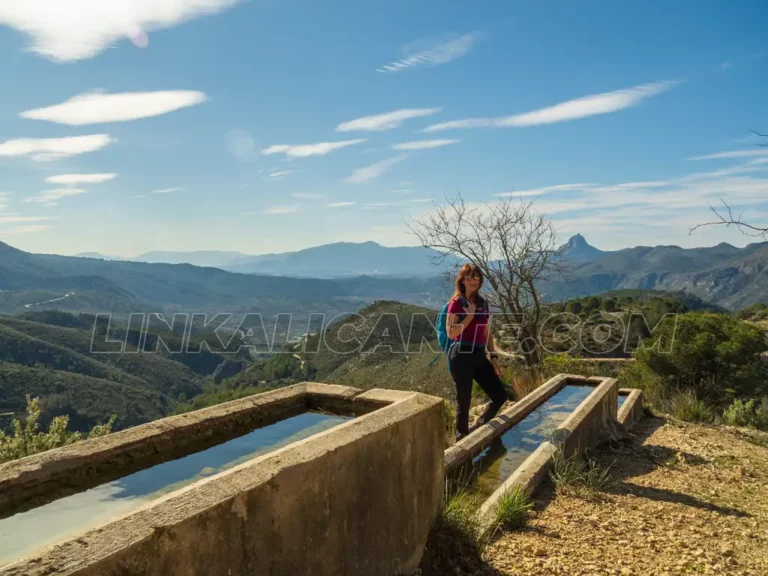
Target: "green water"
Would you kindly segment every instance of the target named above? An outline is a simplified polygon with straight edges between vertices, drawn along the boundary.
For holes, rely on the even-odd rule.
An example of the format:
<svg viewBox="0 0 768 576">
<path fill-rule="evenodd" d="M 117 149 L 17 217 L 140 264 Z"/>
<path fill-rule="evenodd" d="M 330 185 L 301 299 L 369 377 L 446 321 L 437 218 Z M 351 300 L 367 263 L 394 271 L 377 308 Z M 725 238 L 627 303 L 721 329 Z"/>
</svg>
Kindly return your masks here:
<svg viewBox="0 0 768 576">
<path fill-rule="evenodd" d="M 56 500 L 46 505 L 0 520 L 0 567 L 62 539 L 70 537 L 124 515 L 161 496 L 291 443 L 331 428 L 350 418 L 308 412 L 255 430 L 245 435 L 188 456 L 160 464 L 77 494 Z"/>
</svg>

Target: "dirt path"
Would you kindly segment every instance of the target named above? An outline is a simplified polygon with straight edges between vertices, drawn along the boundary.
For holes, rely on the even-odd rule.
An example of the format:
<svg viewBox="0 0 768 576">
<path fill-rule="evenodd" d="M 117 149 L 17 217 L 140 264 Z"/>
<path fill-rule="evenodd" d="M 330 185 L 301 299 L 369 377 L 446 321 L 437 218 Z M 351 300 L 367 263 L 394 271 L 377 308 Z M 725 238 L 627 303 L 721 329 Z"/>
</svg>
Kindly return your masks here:
<svg viewBox="0 0 768 576">
<path fill-rule="evenodd" d="M 768 448 L 759 446 L 732 430 L 647 419 L 639 424 L 631 442 L 601 453 L 598 458 L 606 465 L 613 463 L 613 485 L 595 501 L 555 495 L 551 486 L 544 487 L 536 502 L 537 512 L 526 530 L 503 535 L 486 550 L 491 573 L 510 575 L 657 575 L 706 574 L 736 576 L 768 576 Z"/>
</svg>

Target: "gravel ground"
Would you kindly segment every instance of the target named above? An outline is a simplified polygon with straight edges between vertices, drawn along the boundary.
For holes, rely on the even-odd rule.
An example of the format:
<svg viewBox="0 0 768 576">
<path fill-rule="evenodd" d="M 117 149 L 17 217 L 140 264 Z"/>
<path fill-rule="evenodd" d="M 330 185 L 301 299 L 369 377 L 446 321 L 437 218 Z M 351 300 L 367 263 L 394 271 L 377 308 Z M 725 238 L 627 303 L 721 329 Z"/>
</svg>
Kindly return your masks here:
<svg viewBox="0 0 768 576">
<path fill-rule="evenodd" d="M 768 576 L 768 435 L 721 427 L 695 425 L 649 417 L 638 424 L 629 441 L 613 448 L 607 448 L 597 455 L 602 464 L 612 466 L 611 486 L 591 500 L 555 494 L 552 485 L 545 485 L 537 496 L 535 513 L 524 530 L 502 535 L 486 549 L 487 568 L 483 573 L 511 575 L 655 575 L 706 574 Z"/>
</svg>

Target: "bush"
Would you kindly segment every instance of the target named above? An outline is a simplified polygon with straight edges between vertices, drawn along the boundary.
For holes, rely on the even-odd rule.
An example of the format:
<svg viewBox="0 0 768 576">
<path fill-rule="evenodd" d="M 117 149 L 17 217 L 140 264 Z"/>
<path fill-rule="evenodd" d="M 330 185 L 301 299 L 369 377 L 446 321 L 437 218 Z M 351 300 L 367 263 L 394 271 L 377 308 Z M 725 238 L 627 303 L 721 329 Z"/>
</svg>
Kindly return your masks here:
<svg viewBox="0 0 768 576">
<path fill-rule="evenodd" d="M 495 512 L 495 527 L 505 530 L 515 530 L 521 528 L 526 524 L 529 512 L 534 507 L 527 493 L 518 486 L 514 489 L 503 494 L 498 501 Z"/>
<path fill-rule="evenodd" d="M 691 422 L 708 423 L 712 422 L 714 415 L 713 409 L 704 401 L 696 397 L 695 393 L 690 390 L 680 390 L 673 394 L 669 402 L 671 407 L 669 411 L 673 416 L 679 419 Z"/>
<path fill-rule="evenodd" d="M 450 574 L 485 574 L 487 567 L 483 559 L 483 555 L 486 543 L 481 534 L 481 527 L 475 512 L 476 504 L 463 489 L 451 490 L 447 486 L 443 498 L 443 505 L 437 521 L 431 530 L 421 564 L 421 571 L 424 576 L 442 576 Z"/>
<path fill-rule="evenodd" d="M 18 420 L 13 420 L 13 436 L 8 436 L 0 430 L 0 463 L 21 458 L 70 444 L 84 439 L 84 435 L 78 432 L 67 431 L 69 416 L 59 416 L 53 419 L 47 432 L 38 432 L 41 413 L 38 398 L 32 399 L 27 395 L 27 413 L 24 425 Z M 113 416 L 108 423 L 94 427 L 86 437 L 90 438 L 99 437 L 110 433 L 115 417 Z"/>
<path fill-rule="evenodd" d="M 603 467 L 595 460 L 584 456 L 577 452 L 568 459 L 559 449 L 555 454 L 550 478 L 555 485 L 558 494 L 564 494 L 589 499 L 593 499 L 610 484 L 610 467 Z"/>
<path fill-rule="evenodd" d="M 566 373 L 569 374 L 588 375 L 589 370 L 582 360 L 564 353 L 546 356 L 541 363 L 541 371 L 544 378 L 548 379 L 560 374 Z"/>
<path fill-rule="evenodd" d="M 764 367 L 758 356 L 768 348 L 765 336 L 758 327 L 726 315 L 705 313 L 687 313 L 663 321 L 650 341 L 637 352 L 637 360 L 663 379 L 664 388 L 691 391 L 695 397 L 711 404 L 723 401 L 726 389 L 733 389 L 747 396 L 756 395 L 765 384 Z"/>
<path fill-rule="evenodd" d="M 732 426 L 748 427 L 758 429 L 768 427 L 768 418 L 759 409 L 754 400 L 750 400 L 745 402 L 737 398 L 733 402 L 723 413 L 723 420 L 725 424 Z"/>
</svg>

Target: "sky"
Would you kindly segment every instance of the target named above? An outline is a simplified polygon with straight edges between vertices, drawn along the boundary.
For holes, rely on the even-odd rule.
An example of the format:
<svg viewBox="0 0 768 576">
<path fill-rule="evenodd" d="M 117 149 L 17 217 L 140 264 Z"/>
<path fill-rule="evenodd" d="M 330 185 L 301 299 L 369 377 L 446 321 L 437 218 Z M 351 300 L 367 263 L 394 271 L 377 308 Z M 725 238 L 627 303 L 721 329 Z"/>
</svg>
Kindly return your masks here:
<svg viewBox="0 0 768 576">
<path fill-rule="evenodd" d="M 749 221 L 768 222 L 768 150 L 750 130 L 768 133 L 768 4 L 763 0 L 715 1 L 441 1 L 156 0 L 2 0 L 0 12 L 0 240 L 30 252 L 69 254 L 92 252 L 126 257 L 152 250 L 233 250 L 251 254 L 288 251 L 339 241 L 375 241 L 388 246 L 417 245 L 407 224 L 457 194 L 477 205 L 520 198 L 551 219 L 564 239 L 577 232 L 602 250 L 644 245 L 708 246 L 724 241 L 739 246 L 756 241 L 734 229 L 708 227 L 689 234 L 690 227 L 711 220 L 710 206 L 724 200 Z"/>
</svg>

